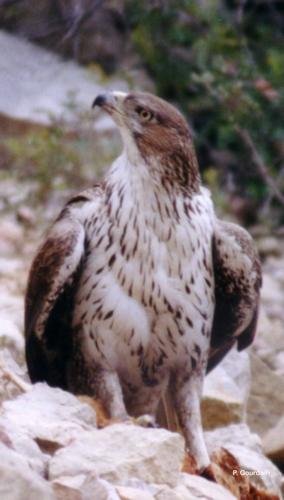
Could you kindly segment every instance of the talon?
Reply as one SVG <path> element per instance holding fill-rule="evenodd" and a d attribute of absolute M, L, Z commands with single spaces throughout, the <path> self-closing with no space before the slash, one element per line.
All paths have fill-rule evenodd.
<path fill-rule="evenodd" d="M 216 476 L 214 472 L 214 468 L 212 464 L 210 464 L 201 471 L 199 475 L 204 478 L 211 481 L 216 482 L 217 482 Z"/>
<path fill-rule="evenodd" d="M 146 428 L 155 428 L 159 427 L 157 425 L 154 417 L 150 415 L 142 415 L 138 417 L 133 419 L 134 424 Z"/>

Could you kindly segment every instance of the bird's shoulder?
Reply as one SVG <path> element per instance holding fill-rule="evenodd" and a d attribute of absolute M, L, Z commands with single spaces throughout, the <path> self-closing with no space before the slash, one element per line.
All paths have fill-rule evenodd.
<path fill-rule="evenodd" d="M 58 216 L 48 229 L 35 255 L 30 269 L 26 293 L 25 309 L 26 327 L 26 332 L 35 328 L 37 322 L 38 332 L 42 331 L 52 308 L 67 284 L 73 279 L 80 267 L 85 255 L 86 225 L 90 217 L 95 217 L 103 197 L 104 189 L 103 184 L 97 184 L 91 188 L 74 195 L 68 200 Z"/>
<path fill-rule="evenodd" d="M 219 278 L 221 271 L 230 279 L 234 277 L 237 279 L 245 275 L 247 278 L 254 279 L 259 290 L 261 283 L 261 264 L 255 243 L 248 231 L 239 225 L 231 222 L 216 220 L 213 241 L 213 252 L 214 266 L 218 272 L 216 277 Z"/>
<path fill-rule="evenodd" d="M 92 187 L 81 191 L 73 195 L 69 198 L 55 221 L 55 223 L 63 219 L 70 217 L 84 223 L 86 218 L 89 213 L 95 213 L 100 206 L 104 197 L 105 193 L 105 186 L 104 182 L 94 184 Z"/>

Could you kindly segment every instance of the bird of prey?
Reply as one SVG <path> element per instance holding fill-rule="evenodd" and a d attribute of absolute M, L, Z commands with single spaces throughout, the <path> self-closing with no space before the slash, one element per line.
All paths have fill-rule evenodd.
<path fill-rule="evenodd" d="M 185 439 L 188 451 L 195 459 L 200 471 L 206 470 L 210 462 L 203 436 L 200 410 L 203 376 L 217 365 L 235 343 L 240 351 L 252 342 L 256 327 L 261 277 L 260 263 L 251 237 L 241 226 L 217 220 L 208 190 L 202 187 L 191 132 L 185 119 L 177 109 L 158 97 L 142 92 L 111 92 L 97 96 L 93 103 L 110 115 L 122 134 L 123 152 L 113 163 L 101 182 L 73 197 L 66 205 L 50 229 L 33 262 L 30 272 L 26 296 L 25 314 L 26 356 L 31 382 L 43 381 L 75 393 L 93 396 L 101 400 L 111 418 L 126 419 L 148 415 L 154 420 L 161 400 L 170 401 Z"/>

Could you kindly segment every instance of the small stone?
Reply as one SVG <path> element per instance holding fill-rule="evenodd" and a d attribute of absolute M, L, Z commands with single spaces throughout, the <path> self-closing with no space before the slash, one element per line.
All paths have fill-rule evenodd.
<path fill-rule="evenodd" d="M 23 225 L 28 227 L 32 227 L 35 225 L 36 221 L 35 215 L 31 208 L 27 206 L 22 206 L 18 208 L 17 213 L 17 220 L 23 224 Z"/>
<path fill-rule="evenodd" d="M 279 244 L 278 239 L 273 237 L 267 236 L 268 237 L 264 237 L 257 241 L 257 247 L 259 252 L 261 256 L 265 257 L 269 255 L 273 255 L 277 256 L 281 255 L 281 248 Z"/>
<path fill-rule="evenodd" d="M 88 475 L 83 474 L 75 476 L 66 476 L 58 478 L 52 482 L 53 490 L 57 500 L 95 500 L 93 499 L 102 500 L 121 500 L 114 487 L 106 481 L 97 478 L 96 474 L 92 473 L 86 474 Z"/>
<path fill-rule="evenodd" d="M 17 223 L 13 221 L 8 219 L 0 220 L 0 251 L 1 255 L 6 255 L 10 256 L 19 246 L 23 240 L 23 231 L 21 227 Z"/>
<path fill-rule="evenodd" d="M 121 500 L 155 500 L 155 497 L 149 493 L 145 491 L 140 490 L 136 488 L 129 487 L 123 486 L 118 486 L 117 485 L 116 490 Z"/>
<path fill-rule="evenodd" d="M 13 374 L 13 376 L 18 377 L 23 381 L 25 377 L 25 370 L 18 364 L 14 358 L 14 351 L 11 349 L 4 348 L 0 350 L 0 404 L 4 401 L 9 399 L 13 399 L 19 395 L 23 392 L 22 388 L 11 379 L 10 374 Z M 23 357 L 23 353 L 21 353 L 21 357 Z M 0 339 L 1 342 L 1 336 Z"/>
<path fill-rule="evenodd" d="M 283 290 L 280 283 L 279 283 L 272 274 L 263 273 L 263 285 L 261 291 L 261 299 L 267 313 L 271 317 L 281 317 L 283 313 L 283 303 L 284 305 L 283 296 Z"/>
<path fill-rule="evenodd" d="M 0 348 L 3 349 L 7 348 L 10 352 L 14 359 L 19 360 L 23 359 L 24 343 L 24 339 L 19 328 L 13 319 L 7 315 L 1 315 L 0 330 Z"/>

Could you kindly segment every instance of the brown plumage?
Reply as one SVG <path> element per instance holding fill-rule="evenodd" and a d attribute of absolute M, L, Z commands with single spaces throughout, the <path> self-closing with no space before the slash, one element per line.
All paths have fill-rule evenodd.
<path fill-rule="evenodd" d="M 219 221 L 215 215 L 208 191 L 202 187 L 190 131 L 183 116 L 168 103 L 150 94 L 114 92 L 96 97 L 95 104 L 111 114 L 121 133 L 125 149 L 106 174 L 102 183 L 76 196 L 69 201 L 51 228 L 32 265 L 27 289 L 25 322 L 27 363 L 32 381 L 44 380 L 51 384 L 74 392 L 98 397 L 104 404 L 110 417 L 126 419 L 131 415 L 138 417 L 147 413 L 154 420 L 162 400 L 170 428 L 175 418 L 183 431 L 187 447 L 201 471 L 210 464 L 202 433 L 200 405 L 203 378 L 224 356 L 235 343 L 241 350 L 251 343 L 255 332 L 261 279 L 260 264 L 251 238 L 246 231 L 236 225 Z"/>

